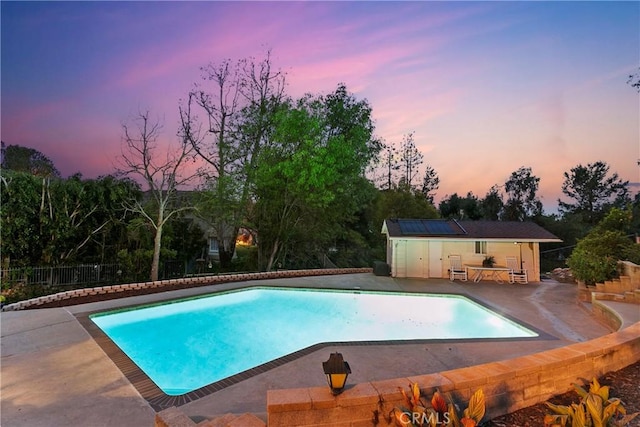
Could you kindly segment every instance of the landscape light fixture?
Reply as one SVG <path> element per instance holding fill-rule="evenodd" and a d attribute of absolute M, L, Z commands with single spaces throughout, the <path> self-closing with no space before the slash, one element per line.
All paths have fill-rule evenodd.
<path fill-rule="evenodd" d="M 323 362 L 323 370 L 327 377 L 328 384 L 331 389 L 333 395 L 337 395 L 341 393 L 345 386 L 347 377 L 351 372 L 350 366 L 343 358 L 342 353 L 332 353 L 328 361 Z"/>

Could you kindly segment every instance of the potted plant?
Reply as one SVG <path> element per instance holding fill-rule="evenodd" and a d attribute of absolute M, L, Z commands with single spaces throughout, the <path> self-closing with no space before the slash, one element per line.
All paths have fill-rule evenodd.
<path fill-rule="evenodd" d="M 482 264 L 483 268 L 484 267 L 492 268 L 495 264 L 495 258 L 492 256 L 486 256 L 483 261 Z"/>

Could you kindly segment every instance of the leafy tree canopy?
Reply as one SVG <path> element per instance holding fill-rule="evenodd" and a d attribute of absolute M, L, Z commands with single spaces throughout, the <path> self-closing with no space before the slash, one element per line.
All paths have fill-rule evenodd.
<path fill-rule="evenodd" d="M 498 220 L 503 212 L 504 204 L 498 186 L 494 185 L 490 189 L 485 196 L 485 198 L 480 201 L 480 209 L 481 209 L 483 218 L 489 220 Z"/>
<path fill-rule="evenodd" d="M 609 174 L 609 166 L 604 162 L 598 161 L 585 166 L 579 165 L 564 173 L 564 181 L 562 185 L 562 191 L 568 198 L 572 199 L 574 203 L 558 200 L 560 212 L 565 215 L 580 216 L 586 223 L 594 225 L 603 218 L 606 212 L 613 206 L 623 209 L 630 201 L 628 190 L 629 181 L 621 181 L 616 173 Z"/>
<path fill-rule="evenodd" d="M 422 186 L 420 191 L 430 204 L 434 204 L 434 193 L 439 187 L 440 180 L 438 175 L 435 169 L 431 166 L 427 165 L 425 169 L 425 174 L 423 180 Z"/>
<path fill-rule="evenodd" d="M 400 189 L 384 190 L 380 192 L 376 204 L 376 218 L 375 227 L 381 228 L 384 220 L 390 218 L 417 219 L 435 219 L 440 216 L 434 206 L 425 199 L 422 194 Z"/>
<path fill-rule="evenodd" d="M 540 179 L 532 174 L 531 168 L 527 167 L 520 167 L 518 170 L 513 172 L 510 177 L 505 183 L 505 191 L 507 194 L 507 200 L 504 206 L 503 216 L 502 220 L 518 221 L 522 221 L 542 214 L 542 204 L 537 194 Z"/>
<path fill-rule="evenodd" d="M 60 173 L 49 158 L 39 151 L 34 149 L 17 145 L 10 145 L 6 146 L 4 142 L 1 143 L 2 157 L 2 168 L 19 172 L 24 172 L 41 177 L 60 177 Z"/>
<path fill-rule="evenodd" d="M 2 235 L 2 256 L 18 266 L 31 266 L 93 261 L 109 262 L 114 260 L 112 255 L 120 238 L 125 219 L 124 201 L 139 194 L 137 186 L 129 180 L 117 180 L 110 176 L 92 180 L 83 180 L 80 175 L 75 175 L 66 180 L 43 178 L 26 173 L 9 171 L 3 173 L 0 192 L 2 199 L 0 205 L 0 228 Z"/>
<path fill-rule="evenodd" d="M 481 208 L 477 198 L 471 191 L 463 198 L 456 193 L 443 199 L 439 205 L 439 209 L 440 215 L 444 218 L 477 220 L 482 218 Z"/>
<path fill-rule="evenodd" d="M 347 91 L 345 85 L 339 85 L 336 91 L 326 96 L 306 96 L 276 114 L 271 144 L 262 148 L 255 173 L 255 203 L 252 219 L 260 235 L 260 256 L 266 269 L 270 269 L 275 265 L 282 265 L 285 260 L 301 253 L 322 255 L 343 233 L 345 224 L 352 220 L 372 196 L 370 186 L 364 176 L 365 169 L 378 153 L 380 145 L 373 137 L 373 126 L 370 115 L 371 109 L 366 101 L 359 101 Z"/>
<path fill-rule="evenodd" d="M 575 278 L 591 285 L 609 280 L 617 276 L 617 261 L 622 260 L 628 260 L 636 263 L 640 262 L 640 250 L 627 233 L 631 223 L 631 211 L 613 208 L 602 221 L 587 234 L 584 238 L 579 240 L 567 262 Z"/>

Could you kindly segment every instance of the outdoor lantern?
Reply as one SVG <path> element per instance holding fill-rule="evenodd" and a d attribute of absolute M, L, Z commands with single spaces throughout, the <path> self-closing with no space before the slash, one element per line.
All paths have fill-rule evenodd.
<path fill-rule="evenodd" d="M 328 361 L 323 362 L 323 368 L 325 375 L 326 373 L 328 383 L 334 396 L 341 393 L 345 386 L 347 377 L 351 372 L 349 364 L 343 360 L 343 357 L 341 353 L 332 353 Z"/>

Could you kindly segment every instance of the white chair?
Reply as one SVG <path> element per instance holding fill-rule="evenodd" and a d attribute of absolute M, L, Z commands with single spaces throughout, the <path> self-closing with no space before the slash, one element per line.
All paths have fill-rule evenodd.
<path fill-rule="evenodd" d="M 450 267 L 449 271 L 450 275 L 450 281 L 454 281 L 457 278 L 463 281 L 468 281 L 467 268 L 462 266 L 461 257 L 460 255 L 449 255 Z"/>
<path fill-rule="evenodd" d="M 522 269 L 518 262 L 517 258 L 513 256 L 507 256 L 506 259 L 507 268 L 509 269 L 509 283 L 520 283 L 524 284 L 528 283 L 527 269 Z"/>

